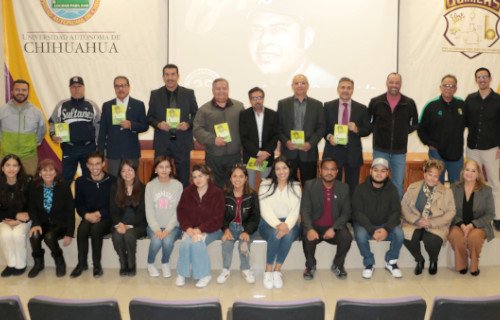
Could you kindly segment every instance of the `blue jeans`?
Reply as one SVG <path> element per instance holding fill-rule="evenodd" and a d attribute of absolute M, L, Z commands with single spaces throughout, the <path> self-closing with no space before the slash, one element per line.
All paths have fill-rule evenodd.
<path fill-rule="evenodd" d="M 440 176 L 441 183 L 445 183 L 445 171 L 449 172 L 448 173 L 448 181 L 451 183 L 457 182 L 460 178 L 460 173 L 462 168 L 464 164 L 464 160 L 463 155 L 459 160 L 453 161 L 444 160 L 439 154 L 437 150 L 433 150 L 429 149 L 428 153 L 429 159 L 436 159 L 441 161 L 445 164 L 445 169 Z"/>
<path fill-rule="evenodd" d="M 168 263 L 171 254 L 174 246 L 175 241 L 180 238 L 181 233 L 179 227 L 175 227 L 168 235 L 168 236 L 161 240 L 155 236 L 155 234 L 152 229 L 148 225 L 147 230 L 147 234 L 151 241 L 150 243 L 147 260 L 148 264 L 154 264 L 156 256 L 161 247 L 162 253 L 161 263 L 164 264 Z M 162 232 L 165 228 L 161 228 Z"/>
<path fill-rule="evenodd" d="M 283 264 L 288 254 L 292 244 L 297 238 L 300 232 L 298 223 L 293 227 L 288 234 L 279 239 L 276 238 L 277 230 L 269 225 L 265 220 L 261 219 L 259 226 L 259 232 L 262 238 L 267 241 L 266 264 L 270 265 L 277 264 Z M 279 219 L 283 222 L 286 219 Z"/>
<path fill-rule="evenodd" d="M 373 153 L 373 159 L 379 158 L 383 158 L 387 160 L 389 164 L 391 172 L 391 180 L 395 186 L 400 196 L 401 200 L 403 196 L 403 190 L 404 190 L 403 186 L 405 174 L 406 164 L 406 154 L 393 154 L 385 152 L 374 150 Z"/>
<path fill-rule="evenodd" d="M 182 240 L 179 251 L 179 257 L 177 265 L 177 274 L 187 278 L 191 276 L 190 266 L 192 270 L 192 275 L 194 279 L 200 279 L 210 275 L 211 270 L 210 263 L 210 259 L 207 248 L 210 243 L 221 238 L 222 234 L 222 230 L 218 230 L 211 233 L 207 233 L 204 241 L 193 242 L 191 237 L 187 236 Z"/>
<path fill-rule="evenodd" d="M 375 265 L 375 261 L 373 253 L 371 252 L 369 240 L 372 239 L 372 235 L 368 233 L 366 229 L 359 224 L 353 223 L 354 232 L 354 236 L 361 255 L 362 255 L 363 259 L 363 265 L 366 267 L 371 265 Z M 404 240 L 404 235 L 402 230 L 399 226 L 395 226 L 391 231 L 385 241 L 390 241 L 390 245 L 389 249 L 386 253 L 385 257 L 385 261 L 388 262 L 391 260 L 397 260 Z M 379 228 L 382 226 L 378 226 L 374 228 Z"/>
<path fill-rule="evenodd" d="M 242 224 L 233 222 L 230 222 L 229 228 L 234 240 L 230 240 L 222 241 L 221 245 L 222 249 L 223 267 L 224 268 L 229 270 L 232 262 L 234 244 L 238 240 L 239 243 L 238 248 L 240 260 L 240 270 L 246 270 L 250 269 L 250 265 L 249 261 L 250 257 L 250 251 L 242 254 L 241 246 L 244 242 L 239 239 L 240 234 L 244 231 Z M 251 239 L 247 243 L 248 249 L 250 249 Z"/>

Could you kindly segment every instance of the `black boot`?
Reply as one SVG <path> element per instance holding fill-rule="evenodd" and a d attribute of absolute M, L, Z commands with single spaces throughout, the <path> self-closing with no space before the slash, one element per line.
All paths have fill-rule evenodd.
<path fill-rule="evenodd" d="M 102 276 L 103 274 L 103 270 L 101 265 L 100 262 L 94 262 L 93 272 L 93 276 L 96 278 L 98 278 Z"/>
<path fill-rule="evenodd" d="M 127 260 L 126 256 L 121 256 L 123 257 L 119 257 L 120 267 L 119 275 L 122 276 L 127 276 L 128 274 L 128 267 Z"/>
<path fill-rule="evenodd" d="M 437 273 L 438 265 L 437 259 L 436 261 L 430 261 L 429 270 L 429 274 L 431 275 L 435 275 Z"/>
<path fill-rule="evenodd" d="M 425 260 L 420 260 L 422 261 L 417 261 L 417 262 L 414 272 L 415 275 L 420 275 L 422 272 L 424 268 Z"/>
<path fill-rule="evenodd" d="M 62 254 L 60 255 L 54 256 L 56 271 L 56 275 L 57 277 L 61 277 L 65 276 L 66 272 L 66 266 L 64 258 Z"/>
<path fill-rule="evenodd" d="M 39 273 L 41 271 L 44 269 L 44 259 L 43 255 L 40 257 L 34 257 L 34 264 L 33 268 L 29 271 L 28 276 L 30 278 L 35 278 Z"/>

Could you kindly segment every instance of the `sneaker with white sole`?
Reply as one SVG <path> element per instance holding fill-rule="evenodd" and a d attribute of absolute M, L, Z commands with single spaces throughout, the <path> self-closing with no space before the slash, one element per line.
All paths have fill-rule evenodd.
<path fill-rule="evenodd" d="M 241 273 L 243 277 L 248 284 L 252 284 L 255 283 L 255 278 L 253 272 L 249 269 L 245 269 L 247 270 L 242 270 Z"/>
<path fill-rule="evenodd" d="M 272 289 L 274 285 L 273 282 L 273 272 L 264 272 L 263 283 L 263 284 L 266 289 Z"/>
<path fill-rule="evenodd" d="M 218 284 L 222 284 L 226 282 L 230 275 L 230 270 L 228 269 L 223 268 L 221 273 L 217 278 L 217 282 Z"/>
<path fill-rule="evenodd" d="M 274 271 L 273 274 L 273 282 L 274 288 L 275 288 L 279 289 L 283 287 L 282 273 L 279 271 Z"/>
<path fill-rule="evenodd" d="M 166 264 L 162 264 L 162 271 L 163 277 L 168 278 L 170 278 L 172 274 L 171 275 L 171 271 L 170 268 L 169 263 L 164 263 Z"/>
<path fill-rule="evenodd" d="M 402 274 L 397 264 L 397 260 L 392 260 L 388 262 L 386 262 L 385 269 L 389 271 L 394 278 L 401 278 L 402 276 Z"/>
<path fill-rule="evenodd" d="M 206 276 L 198 280 L 198 281 L 195 286 L 198 288 L 203 288 L 207 286 L 211 280 L 211 276 L 209 275 L 210 276 Z"/>
<path fill-rule="evenodd" d="M 175 282 L 176 286 L 184 286 L 185 284 L 185 277 L 184 277 L 180 275 L 178 275 Z"/>
<path fill-rule="evenodd" d="M 155 264 L 148 264 L 147 268 L 149 275 L 149 276 L 154 277 L 158 277 L 160 274 L 158 270 L 154 265 Z"/>
<path fill-rule="evenodd" d="M 368 265 L 370 266 L 366 266 L 364 270 L 362 272 L 362 277 L 365 279 L 371 279 L 374 271 L 374 266 L 372 265 Z"/>

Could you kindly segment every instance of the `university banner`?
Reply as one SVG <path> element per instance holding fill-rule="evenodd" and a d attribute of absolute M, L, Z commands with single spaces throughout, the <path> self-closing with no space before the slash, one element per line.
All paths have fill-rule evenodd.
<path fill-rule="evenodd" d="M 131 88 L 131 96 L 147 102 L 150 91 L 163 85 L 162 76 L 162 68 L 167 59 L 168 21 L 167 2 L 160 0 L 144 0 L 140 1 L 126 0 L 115 1 L 87 0 L 34 0 L 24 1 L 2 0 L 3 18 L 3 41 L 5 66 L 6 100 L 10 99 L 10 85 L 13 80 L 21 78 L 31 83 L 29 100 L 41 109 L 47 119 L 51 114 L 58 101 L 69 98 L 69 79 L 76 74 L 84 79 L 86 90 L 85 98 L 95 101 L 99 105 L 115 97 L 113 82 L 114 76 L 123 75 L 129 77 Z M 45 140 L 39 150 L 40 158 L 51 157 L 55 159 L 61 159 L 60 147 L 52 142 L 47 133 Z"/>

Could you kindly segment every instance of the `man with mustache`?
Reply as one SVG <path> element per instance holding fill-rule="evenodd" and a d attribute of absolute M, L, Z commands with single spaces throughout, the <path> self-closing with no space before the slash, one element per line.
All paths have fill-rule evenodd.
<path fill-rule="evenodd" d="M 8 154 L 16 154 L 22 161 L 27 174 L 34 175 L 36 172 L 38 161 L 37 148 L 43 140 L 46 130 L 45 120 L 41 111 L 28 100 L 29 94 L 29 83 L 21 78 L 13 82 L 11 93 L 12 98 L 5 105 L 0 108 L 0 134 L 1 152 L 0 156 L 3 157 Z"/>

